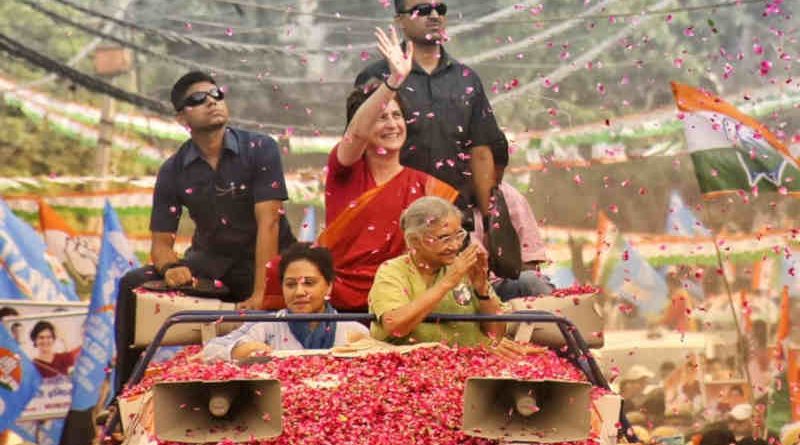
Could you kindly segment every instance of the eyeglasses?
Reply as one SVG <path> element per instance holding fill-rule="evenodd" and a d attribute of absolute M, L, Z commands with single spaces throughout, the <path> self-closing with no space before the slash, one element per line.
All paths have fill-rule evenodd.
<path fill-rule="evenodd" d="M 427 236 L 426 239 L 429 243 L 440 246 L 448 245 L 453 244 L 461 244 L 464 240 L 468 234 L 466 230 L 461 228 L 454 233 L 447 235 L 442 235 L 437 237 L 431 236 Z"/>
<path fill-rule="evenodd" d="M 404 11 L 400 11 L 400 13 L 405 14 L 410 14 L 413 16 L 429 16 L 435 10 L 439 16 L 445 16 L 447 12 L 447 5 L 444 3 L 426 3 L 422 4 L 418 4 L 409 9 Z"/>
<path fill-rule="evenodd" d="M 203 104 L 209 96 L 218 101 L 224 100 L 224 92 L 218 88 L 215 87 L 207 91 L 201 91 L 195 92 L 189 95 L 184 99 L 182 104 L 178 111 L 182 110 L 186 107 L 193 107 L 198 106 Z"/>

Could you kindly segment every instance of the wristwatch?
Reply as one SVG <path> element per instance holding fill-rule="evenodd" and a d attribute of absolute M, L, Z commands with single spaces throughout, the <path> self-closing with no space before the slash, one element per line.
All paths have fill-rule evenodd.
<path fill-rule="evenodd" d="M 483 301 L 487 301 L 491 299 L 491 296 L 487 294 L 488 295 L 483 295 L 479 294 L 476 290 L 475 295 L 475 296 L 478 300 Z"/>

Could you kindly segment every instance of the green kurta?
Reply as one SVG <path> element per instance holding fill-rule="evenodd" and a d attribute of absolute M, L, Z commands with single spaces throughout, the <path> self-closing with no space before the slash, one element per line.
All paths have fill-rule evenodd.
<path fill-rule="evenodd" d="M 374 282 L 369 294 L 369 312 L 376 314 L 379 320 L 385 313 L 403 306 L 424 293 L 429 288 L 407 253 L 406 254 L 384 262 L 377 271 Z M 379 323 L 372 323 L 370 331 L 373 338 L 397 344 L 405 344 L 423 342 L 435 342 L 444 341 L 450 344 L 468 346 L 487 343 L 489 339 L 482 331 L 478 322 L 444 322 L 440 323 L 421 323 L 406 337 L 398 337 L 391 335 Z M 432 311 L 436 313 L 457 314 L 480 314 L 479 302 L 466 277 L 462 282 L 465 286 L 458 286 L 461 292 L 449 291 Z M 447 268 L 441 268 L 434 280 L 432 286 L 444 277 Z M 492 298 L 497 298 L 492 289 L 491 294 Z M 456 293 L 460 296 L 457 300 Z"/>

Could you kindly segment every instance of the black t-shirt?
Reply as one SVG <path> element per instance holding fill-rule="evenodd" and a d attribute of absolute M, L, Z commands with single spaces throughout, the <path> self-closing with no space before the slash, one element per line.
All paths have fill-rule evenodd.
<path fill-rule="evenodd" d="M 281 165 L 280 153 L 277 143 L 268 136 L 227 127 L 216 171 L 203 159 L 199 150 L 191 140 L 184 143 L 178 152 L 165 161 L 159 171 L 154 191 L 150 227 L 150 231 L 176 233 L 184 206 L 196 225 L 191 247 L 185 256 L 191 265 L 213 278 L 222 277 L 234 263 L 253 259 L 256 242 L 257 226 L 254 209 L 255 203 L 271 200 L 287 200 L 288 196 Z M 286 219 L 282 215 L 280 223 L 279 248 L 284 248 L 295 241 Z"/>
<path fill-rule="evenodd" d="M 475 71 L 453 59 L 442 48 L 440 63 L 430 75 L 415 63 L 410 74 L 398 92 L 402 102 L 407 123 L 407 142 L 401 153 L 401 164 L 430 174 L 457 188 L 463 197 L 467 197 L 468 203 L 474 203 L 474 193 L 470 174 L 469 157 L 473 146 L 487 145 L 491 147 L 496 165 L 508 165 L 508 143 L 504 134 L 499 128 L 479 77 Z M 367 66 L 356 78 L 355 84 L 358 88 L 373 79 L 383 80 L 389 76 L 390 71 L 384 59 Z"/>

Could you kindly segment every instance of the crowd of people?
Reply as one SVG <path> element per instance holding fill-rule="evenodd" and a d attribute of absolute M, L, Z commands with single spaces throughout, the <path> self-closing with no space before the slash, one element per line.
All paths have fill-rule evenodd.
<path fill-rule="evenodd" d="M 799 442 L 800 423 L 787 423 L 774 430 L 765 422 L 765 409 L 772 403 L 766 393 L 754 399 L 749 397 L 750 388 L 745 382 L 733 360 L 702 359 L 700 368 L 696 362 L 689 362 L 689 366 L 702 371 L 695 372 L 695 380 L 686 381 L 680 378 L 686 369 L 668 361 L 663 363 L 656 374 L 643 365 L 633 365 L 623 373 L 615 384 L 624 400 L 623 410 L 634 432 L 641 443 L 661 444 L 724 445 L 763 445 L 779 443 L 786 445 L 795 445 Z"/>

